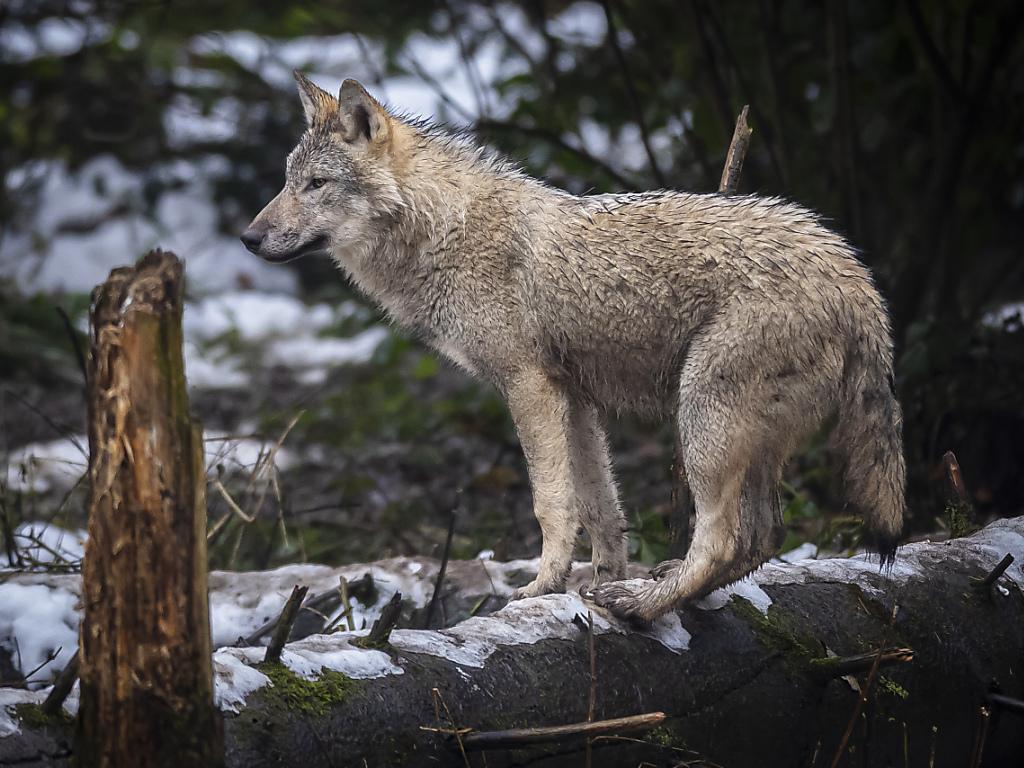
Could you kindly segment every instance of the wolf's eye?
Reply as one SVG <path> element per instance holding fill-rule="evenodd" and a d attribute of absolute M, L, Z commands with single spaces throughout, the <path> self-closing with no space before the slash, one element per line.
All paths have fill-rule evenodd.
<path fill-rule="evenodd" d="M 326 179 L 317 177 L 312 179 L 311 179 L 307 185 L 307 189 L 318 189 L 322 187 L 326 184 Z"/>

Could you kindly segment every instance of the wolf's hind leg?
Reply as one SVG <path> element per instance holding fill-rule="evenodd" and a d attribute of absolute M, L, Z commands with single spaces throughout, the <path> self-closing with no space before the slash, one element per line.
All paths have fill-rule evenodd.
<path fill-rule="evenodd" d="M 527 463 L 531 483 L 535 515 L 541 528 L 543 542 L 538 575 L 532 582 L 515 591 L 513 599 L 564 591 L 569 572 L 579 523 L 572 485 L 569 434 L 569 400 L 563 391 L 540 371 L 530 370 L 519 373 L 506 387 L 506 397 Z"/>
<path fill-rule="evenodd" d="M 593 584 L 622 579 L 625 575 L 627 558 L 626 522 L 618 499 L 606 437 L 594 407 L 573 402 L 570 411 L 570 434 L 573 487 L 578 515 L 590 537 L 592 548 Z"/>

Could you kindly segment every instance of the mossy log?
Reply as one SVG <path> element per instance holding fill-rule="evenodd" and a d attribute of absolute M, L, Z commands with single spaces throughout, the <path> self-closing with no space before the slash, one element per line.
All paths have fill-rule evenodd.
<path fill-rule="evenodd" d="M 472 743 L 494 744 L 489 738 L 460 738 L 470 734 L 581 723 L 588 719 L 591 678 L 587 610 L 593 610 L 596 681 L 594 717 L 597 721 L 662 711 L 668 717 L 654 730 L 605 734 L 591 741 L 593 766 L 831 766 L 838 751 L 841 766 L 1017 766 L 1024 751 L 1024 727 L 1012 705 L 1024 696 L 1024 519 L 1000 520 L 971 536 L 947 542 L 912 544 L 902 548 L 891 574 L 862 557 L 768 565 L 746 581 L 641 631 L 616 622 L 569 593 L 522 601 L 442 630 L 395 629 L 385 650 L 361 649 L 352 633 L 316 635 L 288 644 L 278 665 L 265 665 L 262 648 L 221 648 L 214 655 L 218 696 L 225 713 L 226 761 L 228 766 L 440 766 L 585 765 L 586 744 L 582 737 L 475 752 Z M 67 724 L 57 719 L 48 722 L 19 711 L 20 733 L 0 740 L 0 761 L 66 766 L 74 749 Z M 480 572 L 480 564 L 452 562 L 451 589 L 461 589 L 459 574 Z M 1017 558 L 989 588 L 978 587 L 1008 553 Z M 229 691 L 254 675 L 262 681 L 232 700 Z M 877 668 L 864 656 L 886 648 L 885 665 Z"/>
<path fill-rule="evenodd" d="M 189 415 L 182 350 L 183 267 L 174 255 L 154 250 L 132 267 L 117 269 L 92 293 L 91 352 L 88 367 L 89 486 L 89 535 L 83 566 L 83 618 L 80 634 L 81 702 L 78 721 L 78 765 L 84 767 L 215 766 L 223 762 L 218 712 L 213 707 L 211 653 L 207 594 L 205 476 L 201 428 Z"/>

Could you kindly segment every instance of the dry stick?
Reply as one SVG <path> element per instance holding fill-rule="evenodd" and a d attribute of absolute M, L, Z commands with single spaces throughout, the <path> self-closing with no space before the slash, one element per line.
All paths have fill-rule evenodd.
<path fill-rule="evenodd" d="M 590 668 L 590 686 L 587 722 L 593 722 L 595 717 L 597 685 L 596 666 L 596 647 L 592 612 L 587 610 L 588 645 Z M 592 768 L 592 738 L 588 737 L 586 744 L 586 768 Z"/>
<path fill-rule="evenodd" d="M 889 666 L 895 664 L 913 662 L 914 652 L 911 648 L 890 648 L 868 653 L 854 655 L 846 657 L 836 657 L 815 659 L 810 662 L 816 676 L 826 680 L 856 673 L 870 668 L 876 663 L 880 666 Z"/>
<path fill-rule="evenodd" d="M 75 331 L 72 321 L 65 309 L 60 306 L 56 306 L 56 311 L 60 316 L 64 326 L 65 331 L 69 338 L 81 373 L 83 378 L 83 382 L 87 381 L 88 376 L 87 371 L 85 355 L 79 338 Z"/>
<path fill-rule="evenodd" d="M 1015 560 L 1013 555 L 1008 553 L 1002 559 L 989 573 L 987 576 L 977 582 L 974 586 L 980 590 L 989 590 Z"/>
<path fill-rule="evenodd" d="M 435 584 L 434 590 L 428 605 L 423 625 L 424 630 L 430 628 L 436 604 L 440 596 L 449 559 L 458 510 L 458 502 L 451 514 L 440 566 Z"/>
<path fill-rule="evenodd" d="M 748 148 L 752 130 L 748 125 L 747 120 L 749 105 L 744 105 L 737 119 L 733 135 L 727 155 L 719 187 L 719 193 L 726 195 L 734 194 L 738 186 L 739 177 Z"/>
<path fill-rule="evenodd" d="M 263 624 L 252 633 L 241 639 L 240 644 L 244 646 L 255 646 L 261 638 L 273 630 L 277 624 L 276 618 Z M 318 609 L 332 599 L 338 591 L 333 589 L 318 594 L 307 600 L 301 609 Z M 361 579 L 351 582 L 346 582 L 346 592 L 356 587 L 372 587 L 374 581 L 368 572 Z"/>
<path fill-rule="evenodd" d="M 286 602 L 278 619 L 275 631 L 267 648 L 264 659 L 264 663 L 280 663 L 281 654 L 289 636 L 300 607 L 308 591 L 308 587 L 295 585 L 290 596 Z"/>
<path fill-rule="evenodd" d="M 971 759 L 969 764 L 970 768 L 980 768 L 987 738 L 991 722 L 991 710 L 989 706 L 983 705 L 979 709 L 979 722 L 972 751 Z"/>
<path fill-rule="evenodd" d="M 1024 715 L 1024 700 L 1019 699 L 997 693 L 993 693 L 988 696 L 989 703 L 1019 715 Z"/>
<path fill-rule="evenodd" d="M 875 682 L 883 653 L 885 649 L 879 649 L 872 665 L 865 684 L 861 689 L 846 729 L 838 746 L 831 764 L 830 768 L 837 768 L 842 758 L 860 713 Z M 899 606 L 894 604 L 889 625 L 890 630 L 895 620 Z"/>
<path fill-rule="evenodd" d="M 48 716 L 54 716 L 59 713 L 65 700 L 70 693 L 78 676 L 79 668 L 79 654 L 77 650 L 69 662 L 59 674 L 55 681 L 53 688 L 48 695 L 41 706 L 41 711 Z"/>
<path fill-rule="evenodd" d="M 505 749 L 540 743 L 558 742 L 580 737 L 589 737 L 624 731 L 648 730 L 661 724 L 667 717 L 662 711 L 619 718 L 558 726 L 490 731 L 479 731 L 468 734 L 462 740 L 466 750 Z"/>
<path fill-rule="evenodd" d="M 401 602 L 402 596 L 401 592 L 396 592 L 382 610 L 379 616 L 372 626 L 368 635 L 355 641 L 356 645 L 365 648 L 381 649 L 388 647 L 390 635 L 401 615 Z"/>
<path fill-rule="evenodd" d="M 440 721 L 440 714 L 439 703 L 444 709 L 447 717 L 452 729 L 451 733 L 455 736 L 465 767 L 470 768 L 470 764 L 463 738 L 464 729 L 459 729 L 456 724 L 449 708 L 440 693 L 439 689 L 435 687 L 432 691 L 435 707 L 435 714 L 438 721 Z"/>
<path fill-rule="evenodd" d="M 947 451 L 943 457 L 943 462 L 945 469 L 951 492 L 955 495 L 959 502 L 966 504 L 970 503 L 968 494 L 959 463 L 953 451 Z"/>

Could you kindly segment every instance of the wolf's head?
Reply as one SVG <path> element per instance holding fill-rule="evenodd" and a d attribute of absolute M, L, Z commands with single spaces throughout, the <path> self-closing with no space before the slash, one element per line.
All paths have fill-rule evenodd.
<path fill-rule="evenodd" d="M 395 213 L 402 204 L 394 174 L 395 134 L 399 124 L 357 81 L 349 79 L 343 83 L 337 98 L 318 87 L 297 71 L 295 75 L 308 129 L 287 159 L 285 187 L 255 218 L 241 238 L 247 249 L 269 261 L 284 262 L 314 252 L 342 255 L 348 249 L 368 242 L 373 236 L 375 227 Z"/>

